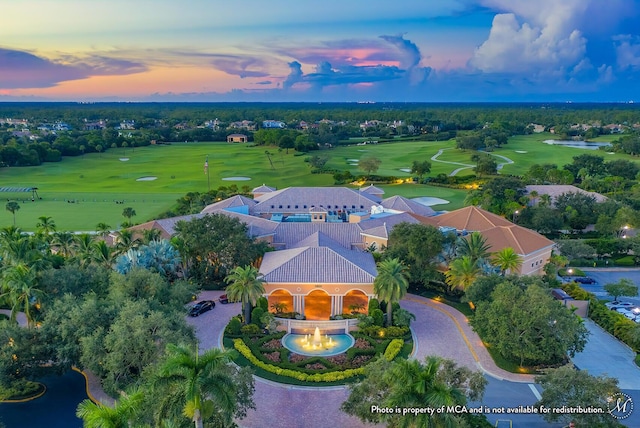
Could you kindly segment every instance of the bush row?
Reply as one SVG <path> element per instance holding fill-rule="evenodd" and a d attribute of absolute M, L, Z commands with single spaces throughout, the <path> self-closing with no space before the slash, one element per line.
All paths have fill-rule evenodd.
<path fill-rule="evenodd" d="M 640 340 L 634 332 L 640 327 L 633 321 L 627 318 L 623 315 L 606 307 L 604 303 L 597 299 L 595 295 L 586 291 L 575 283 L 565 283 L 562 287 L 571 297 L 577 300 L 589 300 L 589 317 L 601 327 L 614 336 L 626 344 L 636 352 L 640 352 Z"/>
<path fill-rule="evenodd" d="M 384 357 L 389 361 L 395 359 L 402 349 L 404 345 L 404 340 L 400 339 L 393 339 L 387 347 L 384 353 Z"/>
<path fill-rule="evenodd" d="M 285 369 L 260 361 L 252 352 L 242 339 L 233 339 L 235 349 L 246 358 L 254 365 L 274 374 L 308 382 L 331 382 L 344 380 L 350 378 L 364 374 L 364 368 L 350 369 L 325 373 L 320 373 L 310 374 L 290 369 Z"/>

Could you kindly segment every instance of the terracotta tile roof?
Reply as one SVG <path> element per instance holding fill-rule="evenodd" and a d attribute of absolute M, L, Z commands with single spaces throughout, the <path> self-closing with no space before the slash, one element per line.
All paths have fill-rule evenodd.
<path fill-rule="evenodd" d="M 261 264 L 260 271 L 264 276 L 264 280 L 268 283 L 288 283 L 292 282 L 307 283 L 334 283 L 357 284 L 372 284 L 377 274 L 374 258 L 370 253 L 359 251 L 343 250 L 338 252 L 329 247 L 301 247 L 297 248 L 266 253 Z"/>
<path fill-rule="evenodd" d="M 435 211 L 429 207 L 421 204 L 401 196 L 397 195 L 389 198 L 384 199 L 381 203 L 382 206 L 386 208 L 404 212 L 409 212 L 417 214 L 426 217 L 435 215 Z"/>
<path fill-rule="evenodd" d="M 205 207 L 200 213 L 212 213 L 217 211 L 223 209 L 242 206 L 248 206 L 250 207 L 258 203 L 254 200 L 241 195 L 235 195 L 235 196 L 216 202 Z"/>
<path fill-rule="evenodd" d="M 453 227 L 460 231 L 464 230 L 471 231 L 483 231 L 498 226 L 510 226 L 512 223 L 500 216 L 474 206 L 469 206 L 457 210 L 429 218 L 427 222 L 436 226 L 440 226 Z"/>
<path fill-rule="evenodd" d="M 486 230 L 482 231 L 482 235 L 490 246 L 490 251 L 495 252 L 507 247 L 513 248 L 515 252 L 522 256 L 532 253 L 541 249 L 555 245 L 554 242 L 539 234 L 533 231 L 517 225 L 499 226 Z"/>

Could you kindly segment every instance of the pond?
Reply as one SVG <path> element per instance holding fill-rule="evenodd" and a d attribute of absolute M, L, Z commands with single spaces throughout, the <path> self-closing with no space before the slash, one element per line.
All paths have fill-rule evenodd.
<path fill-rule="evenodd" d="M 83 428 L 82 420 L 75 416 L 76 408 L 81 401 L 87 398 L 85 387 L 85 379 L 79 372 L 71 371 L 61 376 L 49 376 L 38 380 L 46 385 L 47 391 L 43 396 L 34 400 L 21 403 L 0 403 L 0 422 L 7 428 Z"/>
<path fill-rule="evenodd" d="M 544 140 L 543 143 L 551 145 L 557 145 L 574 148 L 592 150 L 598 150 L 600 147 L 609 146 L 612 144 L 608 142 L 591 142 L 583 141 L 561 140 Z"/>

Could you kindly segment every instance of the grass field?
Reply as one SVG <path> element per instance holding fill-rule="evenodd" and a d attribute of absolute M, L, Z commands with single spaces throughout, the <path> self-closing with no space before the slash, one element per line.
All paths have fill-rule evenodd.
<path fill-rule="evenodd" d="M 333 186 L 332 174 L 309 174 L 310 167 L 304 160 L 306 155 L 299 156 L 278 149 L 226 143 L 177 143 L 172 145 L 112 151 L 101 154 L 92 154 L 34 167 L 0 169 L 0 187 L 37 187 L 42 200 L 31 202 L 31 193 L 0 193 L 0 198 L 20 201 L 21 208 L 16 214 L 16 224 L 25 230 L 34 230 L 38 216 L 52 216 L 60 230 L 94 230 L 97 223 L 104 222 L 115 228 L 125 219 L 121 216 L 124 207 L 133 207 L 138 215 L 132 219 L 138 223 L 146 221 L 171 208 L 176 199 L 191 191 L 205 192 L 208 187 L 207 176 L 204 172 L 204 161 L 208 155 L 211 190 L 223 185 L 231 185 L 255 187 L 264 183 L 279 188 L 291 186 Z M 382 161 L 378 174 L 408 178 L 411 174 L 401 169 L 408 169 L 414 160 L 429 160 L 440 150 L 444 150 L 437 160 L 470 164 L 473 152 L 456 150 L 454 140 L 436 142 L 408 141 L 360 146 L 344 146 L 320 153 L 330 157 L 326 167 L 338 170 L 348 170 L 355 175 L 363 174 L 355 162 L 366 156 L 376 156 Z M 630 156 L 543 144 L 542 140 L 551 139 L 553 135 L 547 133 L 512 137 L 508 144 L 493 153 L 511 158 L 516 163 L 504 166 L 502 173 L 521 175 L 534 163 L 552 163 L 562 166 L 572 161 L 573 156 L 583 153 L 591 153 L 603 156 L 608 160 L 617 159 L 638 160 Z M 461 190 L 410 184 L 381 186 L 389 197 L 397 194 L 407 197 L 433 196 L 452 201 L 448 205 L 435 206 L 436 210 L 462 208 L 466 192 Z M 432 161 L 431 175 L 449 174 L 460 165 Z M 12 214 L 2 208 L 0 212 L 0 227 L 13 224 Z M 249 177 L 247 181 L 224 181 L 224 177 Z M 152 181 L 137 181 L 143 177 L 157 177 Z M 264 151 L 270 152 L 271 163 Z M 472 172 L 462 171 L 461 176 Z M 116 200 L 125 204 L 115 204 Z"/>
<path fill-rule="evenodd" d="M 329 186 L 334 183 L 331 174 L 309 174 L 310 169 L 303 156 L 294 156 L 293 150 L 288 154 L 269 147 L 273 169 L 265 153 L 265 148 L 223 143 L 180 143 L 166 146 L 151 146 L 101 154 L 88 154 L 83 157 L 67 158 L 58 163 L 47 163 L 37 167 L 11 168 L 0 169 L 0 187 L 37 187 L 41 200 L 31 201 L 31 193 L 0 193 L 0 198 L 20 201 L 21 208 L 16 214 L 16 225 L 25 230 L 34 230 L 39 216 L 52 216 L 59 230 L 92 231 L 97 223 L 104 222 L 116 229 L 123 220 L 122 211 L 124 207 L 133 207 L 137 214 L 132 220 L 137 223 L 147 221 L 170 208 L 178 198 L 191 191 L 205 192 L 208 186 L 204 166 L 205 157 L 209 156 L 209 172 L 211 189 L 226 185 L 257 187 L 263 183 L 280 188 L 291 186 Z M 452 203 L 435 209 L 453 209 L 462 206 L 465 191 L 409 184 L 386 186 L 388 196 L 399 194 L 409 197 L 434 196 L 453 201 Z M 13 224 L 13 215 L 4 209 L 0 211 L 0 228 Z M 395 145 L 379 145 L 385 149 L 378 154 L 385 159 L 385 152 L 395 151 Z M 224 177 L 249 177 L 248 181 L 223 181 Z M 143 177 L 158 177 L 152 181 L 136 181 Z M 124 201 L 120 205 L 114 201 Z"/>

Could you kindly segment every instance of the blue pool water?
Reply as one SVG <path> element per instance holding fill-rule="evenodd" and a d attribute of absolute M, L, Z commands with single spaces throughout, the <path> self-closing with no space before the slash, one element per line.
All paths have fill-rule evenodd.
<path fill-rule="evenodd" d="M 314 348 L 309 342 L 313 339 L 310 334 L 308 338 L 305 334 L 286 334 L 282 340 L 283 346 L 295 353 L 307 356 L 330 356 L 344 353 L 348 349 L 354 345 L 355 341 L 351 335 L 347 334 L 340 334 L 322 335 L 322 344 Z"/>

